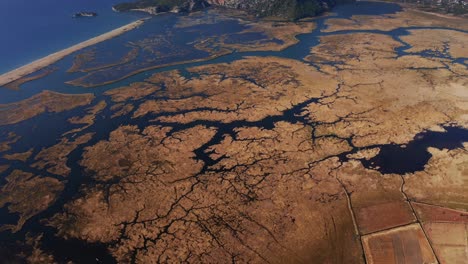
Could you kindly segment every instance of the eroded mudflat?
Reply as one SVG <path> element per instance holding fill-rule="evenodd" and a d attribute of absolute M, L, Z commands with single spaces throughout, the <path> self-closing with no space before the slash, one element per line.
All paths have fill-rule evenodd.
<path fill-rule="evenodd" d="M 69 175 L 70 169 L 66 164 L 68 160 L 67 157 L 77 146 L 84 144 L 90 140 L 94 134 L 88 133 L 74 139 L 70 140 L 64 137 L 59 143 L 49 148 L 43 149 L 38 153 L 35 157 L 36 162 L 31 167 L 42 169 L 46 169 L 47 172 L 65 177 Z"/>
<path fill-rule="evenodd" d="M 419 132 L 432 129 L 441 124 L 450 124 L 467 127 L 467 97 L 463 96 L 468 82 L 466 78 L 467 71 L 465 67 L 444 58 L 427 58 L 416 55 L 397 56 L 395 48 L 403 45 L 386 35 L 365 33 L 337 35 L 322 37 L 321 44 L 313 48 L 307 60 L 317 65 L 322 70 L 342 81 L 339 92 L 332 98 L 308 106 L 308 111 L 314 120 L 323 121 L 317 128 L 318 133 L 323 134 L 332 133 L 345 138 L 352 138 L 354 145 L 362 147 L 377 144 L 386 144 L 391 143 L 404 144 L 411 140 Z M 372 43 L 380 43 L 378 48 Z M 463 37 L 468 40 L 468 33 Z"/>
<path fill-rule="evenodd" d="M 394 48 L 400 44 L 379 34 L 358 34 L 334 37 L 333 41 L 324 40 L 313 52 L 321 55 L 324 60 L 341 60 L 342 64 L 321 66 L 324 72 L 296 61 L 276 58 L 248 58 L 231 63 L 190 68 L 188 75 L 175 71 L 155 74 L 143 82 L 106 92 L 114 103 L 135 106 L 135 112 L 129 113 L 134 120 L 149 119 L 154 125 L 141 129 L 123 126 L 111 133 L 111 138 L 86 149 L 82 165 L 100 184 L 87 190 L 82 198 L 68 204 L 64 213 L 56 215 L 52 223 L 63 236 L 79 238 L 91 242 L 99 241 L 112 244 L 110 250 L 118 260 L 144 262 L 157 257 L 164 261 L 183 260 L 206 262 L 222 259 L 259 262 L 293 258 L 299 263 L 311 260 L 361 262 L 361 234 L 370 246 L 366 253 L 368 258 L 378 253 L 372 251 L 378 240 L 366 238 L 372 234 L 413 224 L 421 230 L 418 217 L 414 212 L 411 181 L 399 175 L 384 175 L 361 164 L 360 159 L 369 159 L 378 154 L 378 145 L 391 143 L 404 144 L 412 140 L 417 133 L 444 125 L 466 126 L 466 98 L 454 96 L 448 83 L 464 83 L 465 79 L 440 66 L 452 64 L 444 59 L 428 59 L 416 56 L 394 58 Z M 421 259 L 430 261 L 435 257 L 423 236 L 420 246 L 425 248 Z M 353 48 L 341 50 L 335 55 L 327 53 L 338 40 Z M 418 231 L 403 234 L 411 251 L 413 235 L 425 234 Z M 387 44 L 375 50 L 366 42 L 379 41 Z M 430 67 L 414 69 L 414 58 Z M 337 249 L 353 249 L 354 254 L 336 254 Z M 402 83 L 410 83 L 412 88 L 402 87 Z M 133 204 L 134 212 L 129 214 L 128 209 Z"/>
<path fill-rule="evenodd" d="M 87 190 L 86 196 L 66 206 L 66 212 L 55 217 L 51 224 L 60 229 L 61 235 L 75 237 L 88 241 L 117 242 L 110 250 L 119 261 L 126 262 L 134 259 L 139 262 L 148 262 L 155 258 L 165 261 L 176 261 L 185 259 L 195 262 L 214 262 L 233 258 L 239 261 L 255 260 L 259 262 L 293 258 L 297 262 L 306 262 L 319 259 L 349 262 L 359 258 L 359 246 L 354 237 L 353 225 L 349 214 L 343 189 L 332 179 L 316 180 L 307 165 L 308 157 L 314 150 L 308 141 L 310 129 L 286 123 L 279 123 L 275 129 L 257 133 L 264 140 L 254 137 L 248 140 L 249 131 L 237 131 L 238 140 L 234 142 L 227 138 L 209 152 L 228 156 L 218 165 L 208 168 L 194 153 L 212 138 L 217 129 L 198 126 L 171 134 L 169 127 L 150 126 L 141 131 L 134 127 L 121 127 L 112 133 L 109 141 L 102 141 L 86 150 L 82 164 L 100 184 Z M 335 247 L 353 249 L 354 254 L 335 255 Z M 333 142 L 324 141 L 322 149 L 330 148 L 331 153 L 335 153 Z M 235 145 L 228 149 L 239 153 L 228 153 L 224 141 Z M 317 189 L 321 192 L 304 191 Z M 243 153 L 253 156 L 247 158 Z"/>
<path fill-rule="evenodd" d="M 295 37 L 300 34 L 309 33 L 315 28 L 315 23 L 311 22 L 298 22 L 294 23 L 286 22 L 278 22 L 261 21 L 255 22 L 245 23 L 248 28 L 235 35 L 223 35 L 219 37 L 210 39 L 199 46 L 202 50 L 208 44 L 210 48 L 217 47 L 229 50 L 244 51 L 279 51 L 299 42 L 299 40 Z M 266 37 L 251 41 L 239 41 L 244 37 L 256 34 L 263 35 Z"/>
<path fill-rule="evenodd" d="M 119 55 L 113 54 L 105 48 L 96 48 L 88 50 L 76 55 L 72 67 L 67 71 L 72 72 L 82 71 L 87 74 L 66 83 L 76 86 L 94 87 L 115 82 L 136 74 L 153 69 L 192 62 L 198 62 L 205 61 L 236 52 L 259 51 L 279 51 L 298 43 L 297 35 L 312 32 L 316 24 L 310 21 L 299 21 L 294 23 L 277 21 L 268 21 L 255 19 L 244 14 L 232 14 L 228 11 L 217 10 L 195 14 L 178 19 L 172 28 L 163 31 L 153 29 L 160 26 L 152 24 L 147 25 L 142 29 L 146 34 L 124 42 L 112 44 L 119 50 L 124 49 Z"/>
<path fill-rule="evenodd" d="M 311 32 L 316 26 L 315 22 L 306 20 L 302 20 L 292 23 L 278 19 L 258 19 L 251 15 L 241 11 L 235 10 L 224 9 L 220 10 L 211 10 L 201 13 L 193 13 L 188 16 L 181 17 L 175 26 L 177 28 L 188 28 L 196 26 L 207 26 L 214 25 L 222 21 L 236 21 L 246 28 L 235 34 L 225 34 L 206 40 L 214 46 L 219 46 L 224 48 L 235 49 L 239 51 L 265 51 L 269 50 L 276 51 L 286 48 L 298 42 L 297 35 Z M 242 39 L 250 35 L 257 35 L 257 38 L 250 41 Z"/>
<path fill-rule="evenodd" d="M 190 73 L 198 77 L 187 79 L 177 71 L 167 72 L 155 75 L 147 80 L 150 82 L 166 88 L 162 91 L 154 93 L 156 97 L 166 97 L 166 100 L 153 99 L 149 96 L 134 113 L 134 117 L 140 117 L 148 114 L 161 115 L 155 119 L 165 122 L 189 123 L 197 120 L 216 121 L 226 123 L 238 120 L 257 121 L 264 119 L 270 116 L 281 115 L 282 112 L 310 99 L 333 93 L 337 87 L 338 83 L 301 62 L 286 59 L 253 57 L 245 60 L 236 61 L 230 64 L 224 64 L 212 65 L 188 69 Z M 129 92 L 123 89 L 124 94 Z M 150 88 L 145 88 L 148 93 Z"/>
<path fill-rule="evenodd" d="M 466 147 L 452 150 L 441 150 L 432 148 L 428 149 L 432 156 L 424 171 L 411 174 L 406 176 L 406 183 L 405 187 L 409 196 L 414 200 L 467 211 L 468 209 L 468 198 L 466 195 L 468 188 L 468 165 L 467 154 L 468 148 L 466 143 L 465 146 Z"/>
<path fill-rule="evenodd" d="M 468 45 L 466 41 L 468 37 L 468 33 L 449 30 L 435 30 L 424 29 L 420 30 L 410 30 L 410 35 L 401 37 L 402 40 L 413 47 L 407 50 L 409 52 L 431 52 L 438 53 L 449 56 L 455 59 L 468 57 Z"/>
<path fill-rule="evenodd" d="M 41 221 L 54 229 L 58 238 L 103 246 L 113 258 L 122 263 L 175 262 L 216 263 L 232 262 L 357 263 L 437 263 L 462 263 L 466 258 L 462 250 L 467 246 L 459 235 L 466 228 L 468 157 L 466 142 L 449 149 L 428 148 L 432 156 L 422 171 L 414 170 L 404 174 L 388 174 L 363 164 L 381 154 L 390 143 L 403 146 L 414 141 L 421 132 L 436 131 L 443 132 L 451 126 L 468 129 L 467 67 L 458 60 L 463 57 L 468 34 L 452 30 L 414 29 L 402 40 L 384 34 L 359 32 L 323 36 L 304 61 L 273 57 L 247 57 L 227 63 L 211 64 L 157 73 L 131 84 L 107 91 L 96 101 L 92 95 L 81 95 L 79 102 L 46 92 L 47 109 L 37 97 L 4 107 L 19 112 L 5 124 L 18 122 L 33 116 L 25 105 L 36 105 L 34 113 L 64 111 L 81 105 L 82 112 L 65 120 L 74 127 L 61 135 L 52 146 L 33 151 L 27 158 L 25 153 L 11 150 L 22 137 L 12 134 L 6 135 L 1 147 L 8 157 L 25 166 L 25 171 L 14 170 L 7 165 L 0 165 L 9 175 L 2 191 L 3 204 L 9 204 L 8 210 L 20 214 L 20 222 L 7 228 L 18 231 L 27 219 L 44 211 L 53 203 L 68 179 L 80 178 L 79 191 Z M 31 259 L 43 257 L 51 261 L 55 256 L 42 245 L 49 241 L 37 233 L 26 242 L 32 250 Z M 418 19 L 420 23 L 443 24 L 449 22 Z M 48 185 L 54 195 L 47 196 L 41 191 Z M 29 170 L 39 170 L 44 177 L 31 174 Z M 32 190 L 34 195 L 25 198 L 24 193 Z M 347 29 L 343 25 L 334 30 Z M 398 50 L 406 46 L 406 53 Z M 31 199 L 44 202 L 31 203 Z"/>
<path fill-rule="evenodd" d="M 9 125 L 18 123 L 34 117 L 46 112 L 53 113 L 58 113 L 89 104 L 94 98 L 94 94 L 85 94 L 73 95 L 63 94 L 45 90 L 40 93 L 22 101 L 8 104 L 0 104 L 0 125 Z"/>
<path fill-rule="evenodd" d="M 427 13 L 414 10 L 405 9 L 404 11 L 393 14 L 383 16 L 357 15 L 353 16 L 349 19 L 333 18 L 326 21 L 327 28 L 323 32 L 333 32 L 343 30 L 377 30 L 388 31 L 403 27 L 445 27 L 464 30 L 468 30 L 468 26 L 466 23 L 466 19 L 457 17 L 442 17 L 435 14 Z"/>
<path fill-rule="evenodd" d="M 2 195 L 0 197 L 0 207 L 7 205 L 8 209 L 11 213 L 19 213 L 19 219 L 17 225 L 4 225 L 0 227 L 0 231 L 11 230 L 12 232 L 16 232 L 20 230 L 25 222 L 30 218 L 48 208 L 54 201 L 63 188 L 63 183 L 53 178 L 36 175 L 18 170 L 14 170 L 6 179 L 7 183 L 1 188 Z"/>

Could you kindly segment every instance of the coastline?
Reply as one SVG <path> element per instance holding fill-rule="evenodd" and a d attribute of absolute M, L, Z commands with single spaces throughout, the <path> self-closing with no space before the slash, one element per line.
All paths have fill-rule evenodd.
<path fill-rule="evenodd" d="M 192 60 L 175 62 L 159 65 L 151 66 L 139 69 L 129 73 L 129 74 L 124 75 L 117 79 L 108 81 L 102 83 L 90 85 L 81 84 L 79 83 L 75 83 L 76 80 L 71 80 L 64 83 L 75 86 L 79 86 L 85 88 L 92 88 L 112 84 L 130 77 L 143 73 L 147 71 L 153 70 L 180 65 L 192 64 L 194 63 L 211 61 L 224 56 L 235 53 L 232 49 L 227 51 L 221 52 L 217 54 L 214 54 L 205 58 L 194 59 Z M 289 45 L 285 45 L 279 49 L 261 50 L 252 50 L 240 51 L 244 52 L 267 51 L 280 52 L 300 42 L 300 40 L 296 37 L 305 33 L 299 33 L 292 38 L 294 39 Z M 314 29 L 316 28 L 314 25 Z"/>
<path fill-rule="evenodd" d="M 19 79 L 35 72 L 54 63 L 75 52 L 85 48 L 116 37 L 126 32 L 134 29 L 142 25 L 147 18 L 143 18 L 118 28 L 95 37 L 74 45 L 70 47 L 51 54 L 47 56 L 32 62 L 28 64 L 8 72 L 0 75 L 0 86 L 3 86 Z"/>

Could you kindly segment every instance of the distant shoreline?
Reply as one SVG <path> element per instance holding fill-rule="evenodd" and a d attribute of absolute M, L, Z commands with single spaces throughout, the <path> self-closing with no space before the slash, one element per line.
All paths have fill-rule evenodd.
<path fill-rule="evenodd" d="M 116 37 L 126 32 L 134 29 L 142 25 L 147 18 L 143 18 L 108 32 L 82 42 L 60 51 L 56 52 L 18 68 L 8 72 L 0 75 L 0 86 L 3 86 L 35 72 L 56 62 L 73 53 L 82 49 Z"/>

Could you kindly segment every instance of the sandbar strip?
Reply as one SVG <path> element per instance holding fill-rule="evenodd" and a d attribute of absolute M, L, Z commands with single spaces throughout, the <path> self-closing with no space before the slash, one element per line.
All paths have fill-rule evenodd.
<path fill-rule="evenodd" d="M 103 34 L 80 43 L 65 49 L 49 55 L 45 57 L 32 62 L 26 65 L 1 75 L 0 76 L 0 86 L 3 86 L 25 76 L 26 76 L 52 64 L 77 51 L 104 41 L 118 36 L 126 32 L 134 29 L 142 25 L 147 18 L 138 20 L 126 25 Z"/>

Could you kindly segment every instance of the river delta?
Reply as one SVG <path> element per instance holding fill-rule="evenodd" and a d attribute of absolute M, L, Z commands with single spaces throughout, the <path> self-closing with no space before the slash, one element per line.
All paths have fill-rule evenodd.
<path fill-rule="evenodd" d="M 71 55 L 42 71 L 1 89 L 0 110 L 0 255 L 13 261 L 20 259 L 33 263 L 67 262 L 80 263 L 325 263 L 461 263 L 468 258 L 468 195 L 468 22 L 461 18 L 443 17 L 401 8 L 397 5 L 373 2 L 341 6 L 325 16 L 298 22 L 254 21 L 237 13 L 213 9 L 188 15 L 163 15 L 149 19 L 139 28 Z"/>

